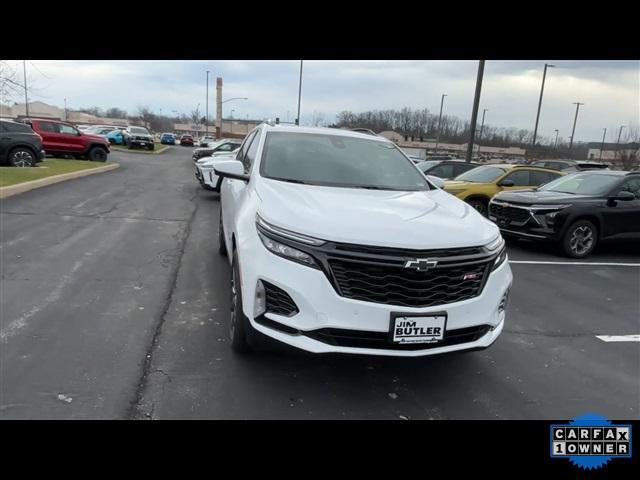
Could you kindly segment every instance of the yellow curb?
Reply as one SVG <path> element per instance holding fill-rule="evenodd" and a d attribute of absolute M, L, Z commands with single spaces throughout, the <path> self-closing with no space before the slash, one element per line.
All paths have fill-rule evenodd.
<path fill-rule="evenodd" d="M 14 185 L 4 187 L 0 187 L 0 198 L 4 198 L 42 187 L 73 179 L 91 175 L 105 172 L 119 168 L 120 164 L 116 163 L 105 165 L 105 166 L 57 175 L 36 180 L 29 181 Z"/>

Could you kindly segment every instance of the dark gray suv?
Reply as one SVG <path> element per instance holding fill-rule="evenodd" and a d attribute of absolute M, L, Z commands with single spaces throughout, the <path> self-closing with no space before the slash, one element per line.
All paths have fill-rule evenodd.
<path fill-rule="evenodd" d="M 29 125 L 6 120 L 0 120 L 0 164 L 21 167 L 29 167 L 34 166 L 45 158 L 45 154 L 42 144 L 42 137 L 34 131 Z"/>

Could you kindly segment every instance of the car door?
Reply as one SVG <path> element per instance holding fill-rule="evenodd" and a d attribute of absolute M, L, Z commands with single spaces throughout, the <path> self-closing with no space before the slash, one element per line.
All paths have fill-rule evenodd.
<path fill-rule="evenodd" d="M 60 151 L 65 151 L 64 139 L 61 137 L 57 123 L 46 121 L 34 121 L 33 124 L 37 133 L 41 135 L 43 139 L 43 147 L 46 152 L 53 151 L 57 152 Z"/>
<path fill-rule="evenodd" d="M 14 140 L 14 134 L 8 126 L 6 126 L 5 122 L 0 121 L 0 161 L 1 159 L 3 164 L 5 160 L 9 160 L 6 157 L 9 152 L 10 146 Z"/>
<path fill-rule="evenodd" d="M 530 171 L 527 169 L 514 168 L 505 176 L 497 183 L 501 191 L 504 190 L 519 190 L 529 188 L 530 182 Z M 505 186 L 500 184 L 505 181 L 513 181 L 515 185 L 511 186 Z"/>
<path fill-rule="evenodd" d="M 84 151 L 85 147 L 83 142 L 81 138 L 81 133 L 76 129 L 70 125 L 64 124 L 58 124 L 61 138 L 65 145 L 65 151 L 73 153 L 79 153 Z"/>
<path fill-rule="evenodd" d="M 604 230 L 606 236 L 620 235 L 627 237 L 640 238 L 640 174 L 626 179 L 610 194 L 615 195 L 623 191 L 634 193 L 635 200 L 611 200 L 607 202 L 607 207 L 603 212 Z"/>
<path fill-rule="evenodd" d="M 244 181 L 226 178 L 222 181 L 220 196 L 221 211 L 223 216 L 223 226 L 226 237 L 227 245 L 230 245 L 230 238 L 231 234 L 234 230 L 233 223 L 236 213 L 244 194 L 247 185 Z M 259 129 L 256 129 L 246 137 L 235 158 L 235 160 L 242 162 L 245 167 L 245 172 L 247 172 L 246 165 L 247 159 L 245 158 L 249 148 L 254 138 L 258 136 Z"/>

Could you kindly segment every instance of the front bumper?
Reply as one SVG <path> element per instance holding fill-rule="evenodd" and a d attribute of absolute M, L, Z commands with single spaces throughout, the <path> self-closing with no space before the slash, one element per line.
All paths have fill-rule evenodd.
<path fill-rule="evenodd" d="M 195 172 L 195 176 L 199 180 L 201 184 L 207 185 L 213 189 L 217 189 L 219 178 L 214 172 L 213 168 L 204 168 L 196 165 Z"/>
<path fill-rule="evenodd" d="M 486 348 L 495 341 L 503 329 L 505 317 L 504 311 L 499 311 L 500 302 L 512 283 L 513 277 L 507 260 L 490 275 L 480 295 L 471 299 L 449 304 L 422 308 L 402 307 L 350 299 L 338 295 L 323 272 L 279 257 L 266 250 L 257 237 L 239 245 L 244 312 L 255 329 L 276 340 L 312 353 L 344 353 L 411 357 L 432 355 L 471 349 Z M 423 349 L 405 350 L 383 345 L 377 348 L 364 348 L 334 345 L 320 340 L 314 331 L 330 329 L 377 332 L 378 336 L 389 332 L 391 312 L 412 313 L 447 313 L 446 332 L 473 327 L 487 326 L 487 331 L 479 338 L 470 342 L 438 347 L 427 343 Z M 287 333 L 263 324 L 253 318 L 255 290 L 257 279 L 269 282 L 285 291 L 297 305 L 299 312 L 290 317 L 268 313 L 263 314 L 268 319 L 298 332 Z M 243 263 L 243 257 L 251 260 Z"/>
<path fill-rule="evenodd" d="M 562 217 L 556 216 L 554 220 L 550 220 L 542 213 L 527 208 L 511 207 L 512 208 L 518 208 L 522 213 L 516 218 L 505 215 L 496 214 L 492 208 L 493 202 L 491 202 L 489 209 L 488 218 L 495 223 L 500 229 L 503 235 L 527 239 L 545 241 L 558 241 L 560 238 L 560 228 L 562 225 Z"/>

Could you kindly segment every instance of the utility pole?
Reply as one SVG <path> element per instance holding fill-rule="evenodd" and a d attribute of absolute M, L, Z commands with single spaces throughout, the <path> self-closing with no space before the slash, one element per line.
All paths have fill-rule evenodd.
<path fill-rule="evenodd" d="M 606 133 L 607 129 L 605 128 L 603 129 L 604 131 L 601 146 L 600 150 L 599 161 L 603 160 L 602 159 L 602 154 L 604 146 Z"/>
<path fill-rule="evenodd" d="M 620 125 L 619 133 L 616 145 L 616 149 L 614 154 L 614 158 L 617 159 L 619 148 L 620 141 L 621 137 L 622 129 L 626 127 L 623 124 L 621 127 Z"/>
<path fill-rule="evenodd" d="M 478 150 L 477 154 L 479 157 L 481 147 L 480 142 L 482 138 L 483 129 L 484 125 L 486 111 L 488 111 L 488 109 L 483 109 L 483 115 L 482 120 L 481 127 L 478 139 Z"/>
<path fill-rule="evenodd" d="M 442 94 L 440 111 L 438 125 L 438 130 L 435 149 L 435 153 L 438 153 L 438 149 L 440 137 L 441 129 L 441 124 L 443 109 L 444 98 L 448 95 L 446 94 Z"/>
<path fill-rule="evenodd" d="M 29 118 L 29 109 L 28 102 L 27 87 L 26 66 L 26 60 L 23 60 L 23 64 L 24 84 L 25 104 L 25 107 L 26 117 Z"/>
<path fill-rule="evenodd" d="M 208 135 L 208 108 L 209 88 L 209 75 L 210 71 L 206 70 L 206 103 L 205 130 L 205 136 Z"/>
<path fill-rule="evenodd" d="M 301 98 L 302 78 L 303 64 L 303 60 L 300 60 L 300 64 L 299 85 L 299 89 L 298 106 L 296 122 L 295 121 L 296 125 L 300 125 L 300 118 Z"/>
<path fill-rule="evenodd" d="M 471 122 L 470 129 L 470 137 L 469 142 L 467 148 L 467 155 L 466 162 L 471 162 L 472 157 L 473 153 L 473 148 L 475 137 L 475 133 L 479 103 L 480 100 L 483 75 L 485 60 L 480 60 L 479 62 L 478 69 L 474 99 Z"/>
<path fill-rule="evenodd" d="M 556 135 L 555 140 L 554 149 L 557 149 L 557 145 L 558 139 L 559 130 L 557 129 L 555 129 Z"/>
<path fill-rule="evenodd" d="M 539 100 L 534 131 L 533 138 L 533 146 L 535 149 L 539 119 L 541 108 L 546 77 L 547 69 L 549 67 L 555 67 L 555 65 L 551 65 L 545 63 L 542 82 Z"/>
<path fill-rule="evenodd" d="M 577 121 L 578 113 L 580 105 L 584 105 L 584 103 L 578 102 L 573 102 L 573 104 L 576 104 L 576 113 L 575 115 L 571 138 L 569 148 L 569 150 L 571 150 L 573 145 L 575 130 Z"/>

